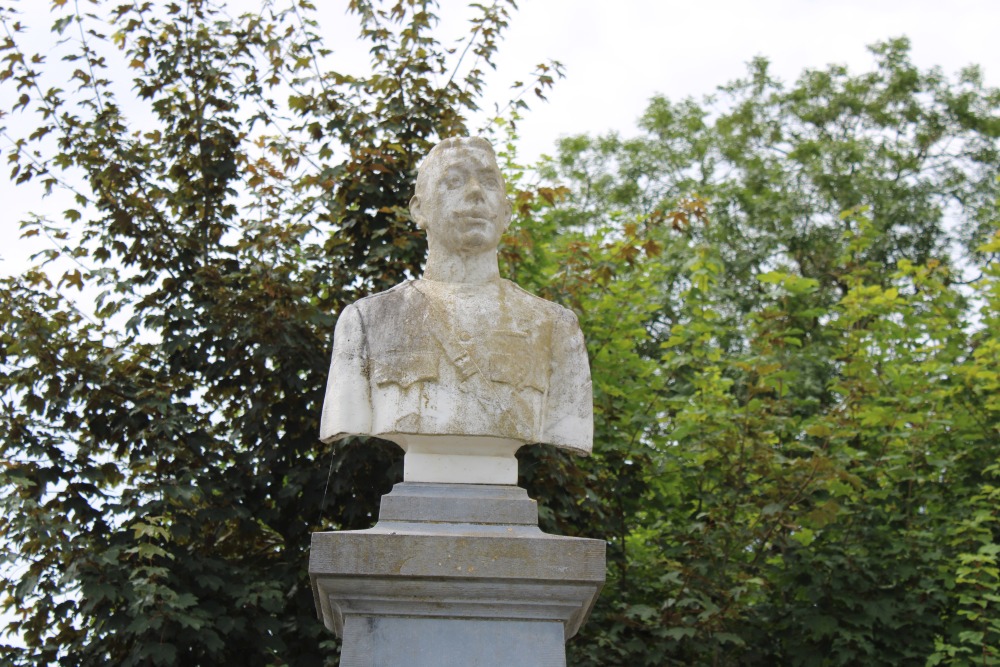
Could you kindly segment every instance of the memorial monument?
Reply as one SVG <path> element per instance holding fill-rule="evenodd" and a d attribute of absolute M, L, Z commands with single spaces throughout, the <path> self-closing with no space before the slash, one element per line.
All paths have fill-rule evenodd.
<path fill-rule="evenodd" d="M 496 248 L 511 219 L 511 208 L 491 145 L 481 138 L 454 138 L 434 146 L 419 169 L 410 215 L 429 238 L 425 275 L 351 304 L 338 319 L 320 430 L 321 440 L 329 443 L 356 434 L 388 439 L 404 449 L 404 482 L 383 498 L 378 524 L 370 530 L 314 533 L 309 569 L 318 610 L 328 627 L 344 637 L 341 665 L 565 665 L 564 643 L 586 618 L 604 581 L 604 541 L 544 535 L 537 527 L 537 505 L 517 486 L 516 450 L 527 443 L 548 443 L 587 455 L 593 447 L 592 392 L 586 348 L 573 312 L 532 295 L 499 276 Z"/>
<path fill-rule="evenodd" d="M 491 146 L 484 139 L 446 140 L 432 149 L 418 172 L 416 193 L 410 201 L 411 216 L 427 234 L 429 251 L 424 279 L 410 281 L 352 304 L 341 314 L 335 331 L 333 355 L 321 424 L 321 439 L 326 443 L 351 435 L 370 435 L 394 441 L 405 450 L 404 481 L 517 484 L 515 450 L 526 443 L 549 443 L 587 454 L 592 448 L 592 393 L 586 349 L 575 315 L 565 308 L 531 295 L 498 275 L 497 246 L 511 219 L 511 208 Z"/>

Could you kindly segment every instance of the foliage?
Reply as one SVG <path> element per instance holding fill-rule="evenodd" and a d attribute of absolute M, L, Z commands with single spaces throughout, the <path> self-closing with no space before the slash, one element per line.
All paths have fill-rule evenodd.
<path fill-rule="evenodd" d="M 470 6 L 471 26 L 459 52 L 438 42 L 431 0 L 346 3 L 370 51 L 370 68 L 360 73 L 336 71 L 308 2 L 264 2 L 258 11 L 231 17 L 224 3 L 203 0 L 163 3 L 71 3 L 55 0 L 52 39 L 30 34 L 14 9 L 3 9 L 2 84 L 11 120 L 30 112 L 36 125 L 23 133 L 5 129 L 12 180 L 41 184 L 54 197 L 70 192 L 71 204 L 60 217 L 25 221 L 24 235 L 47 235 L 54 244 L 34 269 L 4 281 L 0 293 L 0 385 L 2 444 L 0 539 L 9 568 L 2 603 L 26 649 L 4 648 L 12 664 L 331 664 L 337 645 L 316 617 L 306 571 L 309 534 L 316 529 L 368 527 L 380 497 L 400 475 L 399 455 L 388 443 L 319 444 L 316 431 L 334 321 L 343 305 L 419 272 L 425 244 L 405 213 L 417 162 L 440 138 L 463 133 L 482 96 L 484 69 L 491 66 L 514 2 Z M 542 65 L 532 87 L 547 89 L 557 71 Z"/>
<path fill-rule="evenodd" d="M 583 503 L 554 505 L 553 526 L 602 525 L 609 542 L 609 582 L 584 635 L 570 645 L 573 665 L 778 664 L 803 665 L 997 664 L 997 464 L 1000 433 L 996 410 L 998 171 L 1000 93 L 984 88 L 974 67 L 951 81 L 935 70 L 920 73 L 909 61 L 905 39 L 874 46 L 876 70 L 856 76 L 839 67 L 807 72 L 791 87 L 771 79 L 763 59 L 750 64 L 750 79 L 727 86 L 704 104 L 654 99 L 642 120 L 640 137 L 574 137 L 564 140 L 533 193 L 520 193 L 522 225 L 533 233 L 515 238 L 506 260 L 522 282 L 578 308 L 591 354 L 597 416 L 596 457 L 580 467 Z"/>

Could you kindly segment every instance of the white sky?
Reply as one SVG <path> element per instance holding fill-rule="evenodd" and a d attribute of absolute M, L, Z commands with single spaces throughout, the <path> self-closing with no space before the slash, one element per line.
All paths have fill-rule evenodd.
<path fill-rule="evenodd" d="M 629 135 L 651 96 L 661 93 L 673 99 L 709 94 L 719 85 L 746 74 L 745 63 L 758 54 L 770 58 L 775 76 L 791 81 L 806 67 L 821 67 L 833 62 L 847 64 L 854 72 L 869 68 L 873 62 L 865 46 L 901 34 L 911 38 L 915 63 L 922 68 L 938 65 L 949 75 L 972 63 L 982 65 L 989 85 L 1000 85 L 1000 41 L 995 32 L 1000 23 L 1000 0 L 700 0 L 521 0 L 497 57 L 498 71 L 489 75 L 484 107 L 506 102 L 510 83 L 527 78 L 536 64 L 552 58 L 564 64 L 567 76 L 548 93 L 549 103 L 534 101 L 519 126 L 521 159 L 528 164 L 544 153 L 553 153 L 555 139 L 571 134 L 615 130 Z M 56 214 L 65 207 L 61 202 L 41 199 L 39 190 L 14 186 L 2 179 L 0 197 L 6 211 L 0 221 L 0 275 L 21 269 L 29 252 L 42 246 L 18 241 L 18 223 L 29 211 Z M 321 25 L 328 36 L 327 46 L 335 50 L 334 65 L 355 72 L 365 67 L 365 49 L 353 43 L 357 22 L 345 14 L 346 0 L 319 0 Z M 439 38 L 447 44 L 465 34 L 468 11 L 464 0 L 441 0 Z M 21 1 L 26 23 L 46 32 L 52 19 L 47 0 Z M 234 14 L 258 7 L 257 0 L 229 1 Z M 9 109 L 12 91 L 5 86 L 2 106 Z M 5 155 L 8 142 L 0 140 Z"/>
<path fill-rule="evenodd" d="M 703 0 L 699 1 L 657 0 L 526 0 L 508 35 L 509 49 L 502 53 L 503 67 L 527 68 L 531 60 L 551 57 L 565 63 L 567 78 L 557 84 L 548 105 L 536 105 L 521 125 L 524 154 L 548 151 L 553 139 L 561 135 L 611 130 L 630 132 L 649 98 L 658 92 L 674 99 L 711 93 L 717 86 L 746 74 L 745 63 L 758 54 L 770 58 L 775 75 L 790 82 L 806 67 L 818 68 L 834 62 L 847 65 L 856 72 L 872 67 L 867 45 L 904 34 L 912 40 L 914 61 L 921 69 L 937 65 L 950 75 L 970 63 L 983 66 L 988 83 L 996 86 L 1000 80 L 1000 3 L 996 0 Z"/>

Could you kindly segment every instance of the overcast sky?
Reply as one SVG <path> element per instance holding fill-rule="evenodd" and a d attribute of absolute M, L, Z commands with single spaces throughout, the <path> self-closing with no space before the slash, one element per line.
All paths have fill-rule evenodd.
<path fill-rule="evenodd" d="M 938 65 L 949 75 L 970 64 L 982 65 L 989 85 L 1000 86 L 1000 0 L 695 0 L 524 0 L 508 35 L 506 49 L 501 50 L 501 75 L 528 70 L 533 62 L 549 57 L 565 63 L 567 77 L 551 92 L 549 104 L 535 105 L 521 125 L 523 152 L 535 154 L 550 150 L 554 139 L 565 134 L 618 130 L 628 134 L 652 95 L 663 94 L 674 99 L 711 93 L 717 86 L 744 75 L 747 61 L 760 54 L 771 60 L 775 76 L 793 81 L 803 69 L 839 62 L 858 72 L 871 67 L 872 59 L 866 45 L 905 34 L 912 40 L 914 63 L 923 68 Z"/>
<path fill-rule="evenodd" d="M 948 75 L 973 62 L 983 67 L 989 85 L 1000 86 L 1000 0 L 685 0 L 521 0 L 497 57 L 498 71 L 489 75 L 485 103 L 489 106 L 509 100 L 508 85 L 526 78 L 537 63 L 553 58 L 565 64 L 566 78 L 557 82 L 546 103 L 534 102 L 519 127 L 521 159 L 527 163 L 552 150 L 556 139 L 569 134 L 615 130 L 628 135 L 653 94 L 663 94 L 674 99 L 711 93 L 717 86 L 743 75 L 748 60 L 760 54 L 771 59 L 775 76 L 792 81 L 805 67 L 822 67 L 835 61 L 861 72 L 873 63 L 866 46 L 876 41 L 906 34 L 913 42 L 913 58 L 919 67 L 940 66 Z M 0 230 L 0 274 L 11 273 L 23 268 L 28 246 L 17 241 L 17 222 L 30 211 L 58 213 L 64 206 L 39 198 L 38 190 L 15 188 L 5 180 L 0 181 L 0 196 L 6 211 Z M 321 22 L 337 68 L 359 72 L 365 64 L 366 50 L 355 43 L 356 21 L 345 13 L 346 0 L 319 0 Z M 463 0 L 441 0 L 439 38 L 447 44 L 465 34 L 469 13 Z M 48 0 L 23 0 L 26 22 L 46 31 L 52 19 Z M 233 14 L 254 9 L 257 0 L 231 1 Z M 3 88 L 3 108 L 11 107 L 10 86 Z M 0 141 L 6 154 L 9 143 Z"/>

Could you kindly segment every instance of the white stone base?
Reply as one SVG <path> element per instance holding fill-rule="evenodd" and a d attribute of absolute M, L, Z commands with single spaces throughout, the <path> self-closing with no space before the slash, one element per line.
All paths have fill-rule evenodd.
<path fill-rule="evenodd" d="M 370 530 L 313 533 L 309 570 L 317 611 L 327 628 L 343 638 L 340 667 L 565 667 L 565 642 L 577 633 L 592 609 L 605 579 L 605 541 L 547 535 L 537 528 L 537 506 L 522 489 L 511 486 L 412 484 L 403 482 L 383 497 L 378 524 Z"/>
<path fill-rule="evenodd" d="M 404 482 L 464 484 L 517 485 L 518 463 L 515 454 L 522 442 L 486 436 L 476 437 L 395 435 L 391 439 L 405 449 L 404 464 Z"/>
<path fill-rule="evenodd" d="M 404 482 L 411 482 L 485 484 L 504 485 L 516 485 L 518 476 L 518 463 L 515 457 L 498 457 L 432 454 L 410 451 L 404 455 Z"/>

